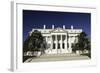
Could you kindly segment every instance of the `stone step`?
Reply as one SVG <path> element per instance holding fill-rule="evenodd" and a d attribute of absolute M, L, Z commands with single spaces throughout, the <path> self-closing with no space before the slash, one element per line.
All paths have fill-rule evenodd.
<path fill-rule="evenodd" d="M 68 57 L 75 56 L 81 56 L 79 55 L 74 53 L 72 54 L 46 54 L 39 56 L 42 57 L 57 57 L 64 56 Z"/>

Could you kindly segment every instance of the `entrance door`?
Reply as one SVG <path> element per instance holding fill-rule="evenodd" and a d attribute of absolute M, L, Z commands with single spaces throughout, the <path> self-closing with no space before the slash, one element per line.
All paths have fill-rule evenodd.
<path fill-rule="evenodd" d="M 59 42 L 58 44 L 57 50 L 57 54 L 61 54 L 61 47 L 59 46 L 61 46 Z"/>

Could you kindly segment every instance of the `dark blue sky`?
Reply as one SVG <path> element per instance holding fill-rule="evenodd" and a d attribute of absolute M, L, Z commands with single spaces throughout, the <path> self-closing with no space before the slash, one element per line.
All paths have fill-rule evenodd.
<path fill-rule="evenodd" d="M 56 26 L 54 27 L 62 27 L 64 25 L 67 27 L 65 28 L 70 28 L 71 25 L 73 25 L 75 29 L 80 28 L 78 29 L 83 29 L 84 33 L 85 31 L 86 33 L 90 38 L 91 32 L 91 14 L 89 13 L 82 13 L 68 12 L 57 12 L 51 11 L 53 12 L 49 11 L 39 11 L 27 10 L 23 10 L 23 35 L 24 41 L 28 35 L 28 32 L 32 30 L 32 28 L 43 28 L 44 23 L 46 26 L 46 28 L 51 28 L 52 26 L 52 24 Z"/>

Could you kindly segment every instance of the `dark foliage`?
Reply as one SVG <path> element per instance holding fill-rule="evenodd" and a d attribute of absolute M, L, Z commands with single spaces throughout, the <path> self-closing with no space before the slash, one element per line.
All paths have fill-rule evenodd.
<path fill-rule="evenodd" d="M 91 47 L 89 38 L 87 38 L 87 36 L 85 32 L 82 32 L 82 34 L 81 32 L 79 36 L 78 34 L 78 42 L 72 45 L 73 50 L 72 48 L 73 51 L 80 50 L 82 51 L 86 49 L 86 50 L 91 51 Z"/>
<path fill-rule="evenodd" d="M 23 50 L 24 52 L 29 51 L 43 51 L 46 47 L 46 42 L 44 38 L 41 33 L 42 32 L 37 31 L 39 30 L 34 30 L 34 33 L 33 31 L 29 37 L 28 35 L 28 37 L 24 42 L 23 46 Z"/>

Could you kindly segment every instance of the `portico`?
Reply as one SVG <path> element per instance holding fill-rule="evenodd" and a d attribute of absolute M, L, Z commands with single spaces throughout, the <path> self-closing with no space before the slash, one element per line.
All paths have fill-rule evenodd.
<path fill-rule="evenodd" d="M 59 31 L 60 32 L 55 32 L 53 33 L 52 31 L 51 38 L 51 48 L 50 48 L 53 54 L 54 53 L 65 53 L 63 52 L 67 53 L 68 52 L 67 43 L 67 33 L 63 33 Z"/>

